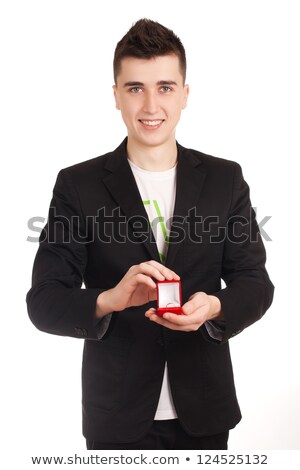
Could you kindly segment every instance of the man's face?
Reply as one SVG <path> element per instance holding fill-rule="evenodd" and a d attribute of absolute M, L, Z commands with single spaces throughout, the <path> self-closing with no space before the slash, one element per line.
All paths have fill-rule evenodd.
<path fill-rule="evenodd" d="M 113 86 L 117 110 L 120 110 L 128 132 L 128 137 L 132 143 L 147 146 L 160 146 L 175 139 L 175 129 L 180 117 L 182 109 L 186 106 L 189 89 L 187 85 L 183 85 L 183 78 L 180 71 L 179 60 L 175 54 L 174 55 L 160 56 L 150 59 L 126 58 L 122 60 L 120 73 L 117 78 L 117 84 Z"/>

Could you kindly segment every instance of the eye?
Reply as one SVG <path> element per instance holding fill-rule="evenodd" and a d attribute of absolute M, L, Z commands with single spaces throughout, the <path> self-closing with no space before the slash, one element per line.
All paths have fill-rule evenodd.
<path fill-rule="evenodd" d="M 133 88 L 129 88 L 129 92 L 134 93 L 134 94 L 137 93 L 141 92 L 143 90 L 139 87 L 131 87 Z"/>
<path fill-rule="evenodd" d="M 169 93 L 172 89 L 171 87 L 167 86 L 163 86 L 159 89 L 163 92 L 161 93 Z"/>

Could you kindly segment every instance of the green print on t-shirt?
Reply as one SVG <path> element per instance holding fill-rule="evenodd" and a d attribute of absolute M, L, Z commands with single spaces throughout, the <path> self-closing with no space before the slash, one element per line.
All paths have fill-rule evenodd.
<path fill-rule="evenodd" d="M 164 221 L 164 217 L 161 213 L 157 200 L 152 200 L 156 212 L 163 235 L 165 243 L 165 249 L 167 250 L 169 239 L 167 234 L 167 230 Z M 166 259 L 166 257 L 163 253 L 159 252 L 160 260 L 161 258 L 162 263 L 165 263 Z M 145 206 L 151 204 L 151 200 L 144 200 L 143 202 Z M 152 227 L 153 225 L 153 220 L 150 220 L 150 223 Z"/>

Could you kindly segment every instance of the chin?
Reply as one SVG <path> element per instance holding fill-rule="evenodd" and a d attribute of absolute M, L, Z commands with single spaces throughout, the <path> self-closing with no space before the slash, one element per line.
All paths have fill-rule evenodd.
<path fill-rule="evenodd" d="M 142 138 L 138 139 L 141 144 L 151 147 L 158 146 L 162 145 L 171 140 L 173 136 L 172 135 L 166 136 L 158 136 L 152 135 L 154 136 L 150 136 L 147 138 Z"/>

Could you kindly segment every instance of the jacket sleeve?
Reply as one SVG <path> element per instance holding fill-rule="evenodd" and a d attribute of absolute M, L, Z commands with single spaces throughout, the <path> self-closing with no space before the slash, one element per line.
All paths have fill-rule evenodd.
<path fill-rule="evenodd" d="M 221 276 L 225 283 L 225 288 L 213 294 L 219 298 L 225 319 L 222 338 L 218 343 L 222 344 L 261 318 L 271 304 L 273 299 L 274 286 L 270 280 L 265 267 L 266 259 L 266 254 L 257 222 L 255 212 L 251 206 L 249 194 L 249 188 L 243 177 L 241 167 L 235 163 L 235 173 L 233 181 L 231 204 L 225 232 L 225 237 Z M 207 339 L 213 341 L 208 335 L 206 329 L 202 329 Z"/>
<path fill-rule="evenodd" d="M 95 321 L 94 316 L 97 296 L 105 289 L 97 288 L 82 288 L 83 277 L 87 262 L 87 252 L 89 240 L 77 193 L 68 170 L 61 170 L 57 178 L 49 211 L 48 221 L 41 233 L 39 246 L 33 267 L 32 286 L 26 297 L 29 317 L 35 326 L 42 331 L 58 335 L 81 338 L 98 339 L 102 321 Z M 107 318 L 105 322 L 107 330 Z M 102 336 L 106 331 L 102 331 Z"/>

